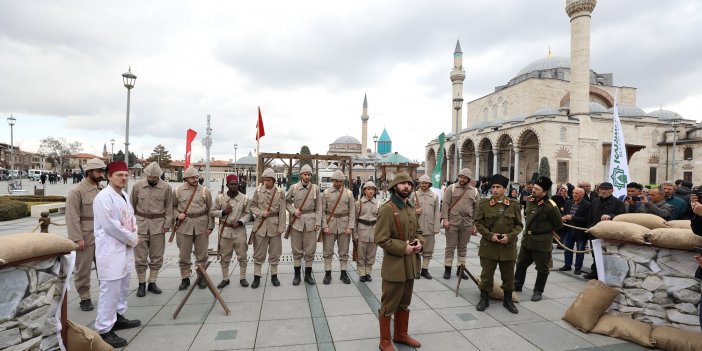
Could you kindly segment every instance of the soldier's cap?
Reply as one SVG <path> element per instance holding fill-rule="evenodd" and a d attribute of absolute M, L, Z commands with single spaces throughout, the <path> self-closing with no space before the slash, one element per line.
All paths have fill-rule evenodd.
<path fill-rule="evenodd" d="M 86 164 L 83 168 L 86 171 L 98 169 L 102 169 L 107 168 L 105 164 L 101 159 L 97 158 L 93 158 L 93 159 L 88 160 Z"/>
<path fill-rule="evenodd" d="M 342 181 L 346 178 L 345 177 L 342 171 L 338 170 L 334 171 L 331 177 L 332 180 L 337 180 Z"/>
<path fill-rule="evenodd" d="M 612 183 L 608 182 L 604 182 L 599 185 L 600 190 L 601 189 L 613 189 L 613 187 Z"/>
<path fill-rule="evenodd" d="M 199 173 L 198 172 L 194 167 L 190 166 L 184 171 L 183 178 L 198 177 L 199 177 Z"/>
<path fill-rule="evenodd" d="M 412 178 L 410 177 L 408 173 L 402 172 L 403 173 L 398 173 L 392 181 L 389 186 L 389 190 L 390 189 L 394 188 L 397 184 L 408 182 L 412 183 Z"/>
<path fill-rule="evenodd" d="M 540 177 L 539 177 L 534 185 L 538 185 L 541 189 L 547 192 L 549 191 L 553 183 L 552 182 L 549 177 L 542 176 Z"/>
<path fill-rule="evenodd" d="M 107 167 L 108 176 L 111 176 L 114 172 L 125 171 L 123 172 L 128 172 L 128 168 L 127 164 L 123 161 L 115 161 L 108 164 Z"/>
<path fill-rule="evenodd" d="M 631 182 L 626 185 L 626 188 L 634 188 L 640 190 L 644 189 L 642 188 L 644 187 L 640 184 L 635 182 Z"/>
<path fill-rule="evenodd" d="M 239 183 L 238 182 L 238 176 L 234 174 L 230 174 L 226 176 L 226 182 L 227 184 L 231 182 Z"/>
<path fill-rule="evenodd" d="M 304 165 L 301 167 L 300 174 L 307 173 L 312 174 L 312 168 L 308 165 Z"/>
<path fill-rule="evenodd" d="M 432 182 L 429 176 L 425 174 L 419 178 L 419 182 L 422 183 L 432 183 Z"/>
<path fill-rule="evenodd" d="M 368 187 L 375 188 L 373 189 L 377 190 L 377 187 L 373 181 L 368 181 L 362 186 L 363 190 Z"/>
<path fill-rule="evenodd" d="M 503 188 L 507 188 L 509 182 L 508 178 L 500 174 L 495 174 L 491 177 L 489 182 L 491 186 L 495 184 L 501 185 Z"/>
<path fill-rule="evenodd" d="M 263 178 L 270 178 L 275 180 L 275 173 L 273 169 L 271 168 L 266 168 L 263 172 L 261 176 Z"/>
<path fill-rule="evenodd" d="M 460 176 L 464 176 L 470 179 L 472 175 L 472 171 L 468 168 L 464 168 L 460 170 L 459 175 Z"/>
<path fill-rule="evenodd" d="M 159 177 L 161 176 L 163 172 L 156 161 L 155 161 L 153 162 L 152 162 L 144 168 L 144 173 L 146 176 Z"/>

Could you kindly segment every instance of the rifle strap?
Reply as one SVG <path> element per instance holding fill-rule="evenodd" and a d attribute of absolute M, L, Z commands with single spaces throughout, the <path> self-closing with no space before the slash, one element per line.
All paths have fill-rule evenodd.
<path fill-rule="evenodd" d="M 329 222 L 334 215 L 336 209 L 344 193 L 345 188 L 342 187 L 339 191 L 339 195 L 334 205 L 327 218 L 327 226 Z"/>
<path fill-rule="evenodd" d="M 396 227 L 398 232 L 399 239 L 403 241 L 405 241 L 404 234 L 400 221 L 399 214 L 399 209 L 391 200 L 387 202 L 392 207 L 394 216 L 395 218 Z"/>
<path fill-rule="evenodd" d="M 421 207 L 419 203 L 417 191 L 415 190 L 414 194 L 415 196 L 415 204 L 416 208 L 421 209 Z"/>
<path fill-rule="evenodd" d="M 266 210 L 266 212 L 269 212 L 273 202 L 274 202 L 275 198 L 277 194 L 277 189 L 274 185 L 274 190 L 273 195 L 272 195 Z M 264 222 L 268 217 L 262 217 L 261 221 L 257 227 L 256 230 L 253 231 L 253 233 L 256 233 L 262 226 Z"/>
<path fill-rule="evenodd" d="M 447 213 L 451 213 L 450 212 L 460 201 L 468 191 L 470 189 L 466 188 L 461 194 L 459 198 L 456 201 L 452 202 L 451 206 L 448 209 Z M 456 186 L 455 182 L 452 186 L 452 195 L 456 188 Z"/>
<path fill-rule="evenodd" d="M 308 191 L 303 199 L 301 204 L 299 208 L 295 209 L 298 211 L 302 211 L 302 210 L 304 206 L 305 205 L 310 193 L 314 191 L 314 186 L 313 184 L 309 184 L 310 188 L 309 187 Z M 290 223 L 290 227 L 288 228 L 292 228 L 292 224 L 296 221 L 298 217 L 294 216 L 292 216 L 292 219 Z"/>

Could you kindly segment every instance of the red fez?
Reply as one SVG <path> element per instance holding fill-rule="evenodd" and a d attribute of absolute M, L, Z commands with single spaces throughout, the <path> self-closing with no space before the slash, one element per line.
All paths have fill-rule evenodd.
<path fill-rule="evenodd" d="M 114 172 L 123 171 L 128 172 L 128 168 L 127 164 L 123 161 L 115 161 L 108 164 L 107 167 L 108 172 L 108 176 L 113 174 Z"/>
<path fill-rule="evenodd" d="M 227 183 L 229 183 L 233 181 L 238 183 L 238 179 L 237 175 L 231 174 L 229 175 L 227 175 L 226 180 Z"/>

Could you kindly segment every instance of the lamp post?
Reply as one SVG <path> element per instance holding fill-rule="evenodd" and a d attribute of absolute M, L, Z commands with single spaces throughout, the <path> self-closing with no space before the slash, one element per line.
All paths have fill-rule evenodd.
<path fill-rule="evenodd" d="M 111 144 L 111 155 L 110 160 L 111 162 L 115 160 L 113 159 L 114 155 L 114 146 L 115 140 L 113 137 L 111 140 L 110 138 Z"/>
<path fill-rule="evenodd" d="M 234 171 L 238 178 L 237 163 L 237 151 L 238 145 L 236 142 L 234 145 L 235 156 L 234 159 Z"/>
<path fill-rule="evenodd" d="M 8 124 L 10 125 L 11 129 L 11 138 L 10 159 L 10 180 L 14 179 L 13 178 L 14 162 L 14 154 L 13 133 L 13 128 L 16 122 L 16 118 L 14 118 L 12 114 L 11 116 L 7 118 Z"/>
<path fill-rule="evenodd" d="M 129 126 L 130 104 L 130 94 L 131 90 L 134 86 L 135 81 L 137 77 L 131 72 L 131 68 L 130 66 L 128 72 L 122 74 L 124 86 L 128 89 L 127 99 L 126 122 L 125 149 L 124 156 L 125 163 L 129 166 Z"/>
<path fill-rule="evenodd" d="M 462 107 L 463 99 L 462 97 L 454 97 L 453 100 L 453 107 L 456 111 L 454 142 L 455 159 L 454 160 L 454 175 L 457 179 L 459 170 L 458 168 L 459 156 L 459 124 L 461 116 L 460 113 Z"/>
<path fill-rule="evenodd" d="M 377 183 L 377 143 L 379 139 L 379 138 L 376 133 L 373 137 L 374 145 L 374 158 L 373 156 L 374 162 L 374 180 L 373 178 L 374 183 Z"/>
<path fill-rule="evenodd" d="M 676 153 L 677 131 L 677 127 L 681 124 L 682 118 L 676 113 L 674 117 L 672 117 L 670 121 L 673 128 L 673 148 L 672 152 L 671 175 L 671 180 L 675 180 L 675 171 Z"/>

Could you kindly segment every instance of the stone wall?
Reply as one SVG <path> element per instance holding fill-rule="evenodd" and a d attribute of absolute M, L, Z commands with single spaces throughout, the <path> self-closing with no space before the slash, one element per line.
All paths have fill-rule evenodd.
<path fill-rule="evenodd" d="M 693 277 L 697 267 L 693 252 L 627 243 L 603 241 L 603 258 L 605 274 L 605 283 L 609 286 L 620 288 L 620 294 L 610 308 L 610 312 L 630 315 L 637 320 L 658 325 L 666 325 L 699 332 L 700 328 L 698 313 L 702 283 Z"/>
<path fill-rule="evenodd" d="M 68 271 L 67 263 L 68 259 L 61 256 L 58 257 L 0 269 L 0 335 L 0 350 L 4 351 L 35 350 L 60 350 L 57 335 L 57 322 L 55 316 L 60 309 L 62 293 L 66 282 L 66 275 Z"/>

